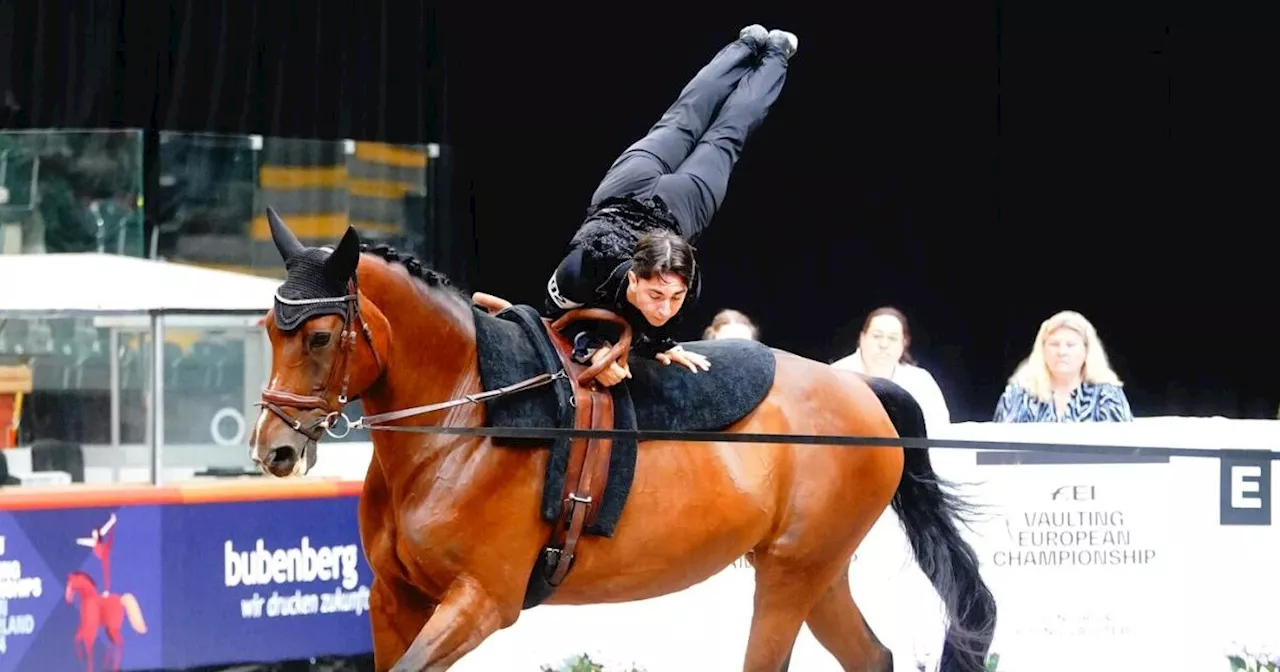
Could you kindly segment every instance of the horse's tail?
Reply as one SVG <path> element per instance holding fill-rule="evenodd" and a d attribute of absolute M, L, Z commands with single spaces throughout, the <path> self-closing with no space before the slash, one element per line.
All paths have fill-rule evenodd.
<path fill-rule="evenodd" d="M 891 503 L 911 544 L 917 562 L 945 604 L 949 625 L 940 663 L 941 672 L 984 672 L 996 624 L 996 606 L 994 597 L 980 575 L 977 554 L 959 532 L 957 524 L 975 509 L 949 489 L 953 486 L 935 474 L 927 449 L 904 449 L 904 466 L 902 478 Z M 927 434 L 923 413 L 918 403 L 904 389 L 888 380 L 865 377 L 881 401 L 901 438 L 925 438 Z"/>
<path fill-rule="evenodd" d="M 132 593 L 126 593 L 121 596 L 120 600 L 127 616 L 129 622 L 134 631 L 140 634 L 145 634 L 148 630 L 140 607 L 135 597 Z"/>

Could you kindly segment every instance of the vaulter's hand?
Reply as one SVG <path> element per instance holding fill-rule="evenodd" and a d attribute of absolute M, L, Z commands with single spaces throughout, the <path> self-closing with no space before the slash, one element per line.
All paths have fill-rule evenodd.
<path fill-rule="evenodd" d="M 613 362 L 598 375 L 596 379 L 602 386 L 609 387 L 615 385 L 625 379 L 632 377 L 627 362 Z M 604 360 L 610 355 L 612 347 L 607 345 L 600 348 L 592 355 L 591 360 L 593 365 L 597 364 Z"/>
<path fill-rule="evenodd" d="M 656 355 L 656 359 L 664 365 L 669 365 L 673 363 L 686 367 L 693 373 L 697 373 L 699 369 L 704 370 L 709 370 L 710 366 L 709 360 L 703 355 L 693 352 L 685 350 L 681 346 L 677 346 L 664 353 L 660 353 Z"/>

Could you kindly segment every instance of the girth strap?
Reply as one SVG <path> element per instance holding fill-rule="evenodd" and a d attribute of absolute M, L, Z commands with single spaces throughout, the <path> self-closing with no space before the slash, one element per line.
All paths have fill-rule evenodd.
<path fill-rule="evenodd" d="M 553 586 L 560 586 L 575 562 L 578 541 L 584 528 L 594 522 L 607 481 L 612 439 L 580 438 L 571 442 L 561 513 L 555 524 L 547 547 L 549 574 L 547 581 Z M 578 387 L 575 391 L 577 400 L 575 425 L 581 428 L 613 430 L 613 400 L 610 392 L 593 383 L 587 388 Z"/>
<path fill-rule="evenodd" d="M 592 309 L 575 311 L 545 326 L 573 389 L 575 408 L 574 427 L 581 429 L 613 430 L 614 413 L 612 392 L 595 381 L 595 377 L 616 358 L 624 361 L 630 346 L 630 329 L 622 319 L 606 311 Z M 543 549 L 547 570 L 546 580 L 553 587 L 559 586 L 575 564 L 578 540 L 586 527 L 595 521 L 601 498 L 607 486 L 612 439 L 578 438 L 571 441 L 559 518 L 553 524 L 547 546 Z M 617 320 L 624 330 L 623 336 L 608 358 L 589 367 L 575 363 L 571 357 L 572 347 L 560 330 L 568 323 L 577 319 L 596 319 Z"/>

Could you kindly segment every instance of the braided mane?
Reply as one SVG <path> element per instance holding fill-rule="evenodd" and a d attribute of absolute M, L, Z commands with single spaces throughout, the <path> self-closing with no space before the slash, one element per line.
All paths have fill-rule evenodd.
<path fill-rule="evenodd" d="M 452 284 L 451 280 L 444 274 L 428 266 L 410 254 L 399 251 L 389 245 L 382 243 L 371 246 L 362 242 L 359 249 L 361 253 L 369 253 L 390 263 L 398 263 L 406 269 L 410 276 L 421 282 L 429 288 L 443 290 L 470 305 L 471 301 L 470 297 L 459 288 Z"/>

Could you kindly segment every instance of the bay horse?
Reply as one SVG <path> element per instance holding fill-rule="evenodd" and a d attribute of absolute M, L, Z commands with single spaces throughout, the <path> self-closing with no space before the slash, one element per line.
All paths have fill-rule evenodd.
<path fill-rule="evenodd" d="M 976 554 L 956 529 L 966 506 L 936 477 L 926 451 L 890 446 L 851 449 L 840 446 L 652 441 L 641 444 L 634 465 L 634 486 L 612 538 L 582 536 L 572 569 L 545 604 L 585 604 L 641 600 L 680 591 L 707 579 L 745 555 L 753 565 L 756 582 L 753 613 L 743 666 L 745 672 L 785 672 L 802 623 L 847 671 L 892 671 L 892 657 L 865 622 L 850 592 L 850 557 L 887 506 L 896 510 L 921 567 L 946 605 L 949 621 L 942 657 L 943 672 L 981 672 L 995 629 L 995 601 L 980 576 Z M 270 208 L 272 235 L 288 273 L 264 324 L 273 351 L 270 374 L 250 443 L 250 456 L 263 472 L 280 478 L 304 475 L 315 463 L 316 443 L 350 399 L 360 398 L 366 412 L 377 416 L 440 400 L 454 400 L 401 425 L 485 426 L 486 403 L 464 403 L 482 392 L 475 304 L 441 274 L 388 248 L 364 248 L 351 228 L 335 247 L 305 247 Z M 369 608 L 376 670 L 445 671 L 493 634 L 518 621 L 529 578 L 552 526 L 538 514 L 549 459 L 547 449 L 499 447 L 490 437 L 375 431 L 358 517 L 363 548 L 374 575 Z M 919 406 L 891 382 L 879 383 L 776 349 L 776 371 L 762 401 L 726 432 L 872 436 L 925 435 Z"/>
<path fill-rule="evenodd" d="M 72 571 L 68 576 L 64 594 L 65 600 L 69 605 L 79 596 L 80 621 L 74 639 L 77 656 L 86 660 L 87 672 L 94 672 L 94 647 L 100 629 L 105 630 L 108 642 L 103 669 L 107 672 L 116 672 L 120 669 L 123 653 L 122 627 L 126 616 L 133 630 L 142 635 L 148 631 L 140 606 L 132 593 L 102 595 L 99 591 L 95 581 L 84 571 Z"/>

